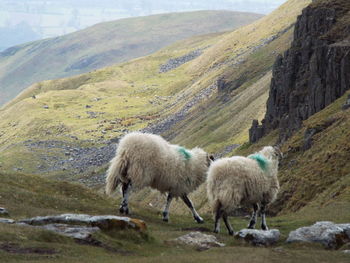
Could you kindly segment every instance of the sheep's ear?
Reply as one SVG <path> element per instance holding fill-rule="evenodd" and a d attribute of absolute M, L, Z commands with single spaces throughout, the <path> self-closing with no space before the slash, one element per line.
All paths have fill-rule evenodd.
<path fill-rule="evenodd" d="M 207 161 L 207 165 L 210 166 L 211 162 L 214 161 L 214 156 L 212 155 L 207 154 L 207 159 L 206 157 Z"/>
<path fill-rule="evenodd" d="M 283 154 L 281 150 L 279 145 L 277 145 L 273 146 L 273 147 L 275 151 L 281 160 L 283 158 Z"/>

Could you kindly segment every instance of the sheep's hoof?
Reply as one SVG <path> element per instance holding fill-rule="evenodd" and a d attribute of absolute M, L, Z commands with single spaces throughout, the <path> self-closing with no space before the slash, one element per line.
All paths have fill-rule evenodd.
<path fill-rule="evenodd" d="M 266 226 L 262 226 L 262 230 L 266 231 L 270 229 Z"/>
<path fill-rule="evenodd" d="M 254 226 L 250 225 L 246 228 L 251 229 L 255 229 L 255 226 L 253 225 Z"/>
<path fill-rule="evenodd" d="M 204 220 L 203 219 L 199 217 L 200 218 L 195 218 L 196 222 L 199 224 L 203 224 L 204 222 Z"/>
<path fill-rule="evenodd" d="M 165 222 L 169 222 L 169 220 L 168 213 L 164 212 L 163 213 L 163 221 Z"/>
<path fill-rule="evenodd" d="M 124 214 L 128 215 L 129 213 L 129 209 L 127 207 L 121 206 L 119 210 L 120 213 L 123 214 Z"/>
<path fill-rule="evenodd" d="M 229 231 L 229 235 L 232 236 L 234 236 L 234 231 Z"/>
<path fill-rule="evenodd" d="M 214 229 L 214 231 L 213 232 L 217 234 L 219 233 L 219 230 L 218 229 Z"/>

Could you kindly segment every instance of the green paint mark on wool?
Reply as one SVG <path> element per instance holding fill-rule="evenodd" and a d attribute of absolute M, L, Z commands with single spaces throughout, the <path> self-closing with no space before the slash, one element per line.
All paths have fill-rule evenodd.
<path fill-rule="evenodd" d="M 178 152 L 184 156 L 185 160 L 189 160 L 192 156 L 190 152 L 184 148 L 183 147 L 179 147 L 178 150 Z"/>
<path fill-rule="evenodd" d="M 248 156 L 248 158 L 252 159 L 258 162 L 258 164 L 263 171 L 266 171 L 268 167 L 268 161 L 265 157 L 260 154 L 255 154 Z"/>

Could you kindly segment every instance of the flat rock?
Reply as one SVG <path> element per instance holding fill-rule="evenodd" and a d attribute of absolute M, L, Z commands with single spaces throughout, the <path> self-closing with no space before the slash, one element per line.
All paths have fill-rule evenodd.
<path fill-rule="evenodd" d="M 172 244 L 189 245 L 194 247 L 199 250 L 205 250 L 209 249 L 213 247 L 221 247 L 225 246 L 225 244 L 218 242 L 217 238 L 215 236 L 211 235 L 204 234 L 200 232 L 191 232 L 187 234 L 166 242 L 168 244 Z"/>
<path fill-rule="evenodd" d="M 4 218 L 0 218 L 0 223 L 13 224 L 15 223 L 15 221 L 11 219 Z"/>
<path fill-rule="evenodd" d="M 59 224 L 78 225 L 82 225 L 92 227 L 97 227 L 102 230 L 106 231 L 113 230 L 117 230 L 129 228 L 130 229 L 134 229 L 138 231 L 144 231 L 147 229 L 144 221 L 127 217 L 122 217 L 110 215 L 98 216 L 94 216 L 83 214 L 61 214 L 63 215 L 47 216 L 41 216 L 28 219 L 21 220 L 18 222 L 31 225 L 38 225 Z"/>
<path fill-rule="evenodd" d="M 5 208 L 1 207 L 0 208 L 0 215 L 8 215 L 9 213 L 8 212 Z"/>
<path fill-rule="evenodd" d="M 97 227 L 92 227 L 75 225 L 59 224 L 47 224 L 49 225 L 37 226 L 38 227 L 51 231 L 55 232 L 62 235 L 81 240 L 88 240 L 94 232 L 100 231 L 101 230 Z"/>
<path fill-rule="evenodd" d="M 258 245 L 269 246 L 274 244 L 279 240 L 280 236 L 280 231 L 276 229 L 268 230 L 245 229 L 242 229 L 237 233 L 235 234 L 235 238 L 246 241 L 247 242 L 253 245 Z"/>
<path fill-rule="evenodd" d="M 334 224 L 333 222 L 325 221 L 320 222 L 316 222 L 313 226 L 303 227 L 299 228 L 294 231 L 290 232 L 290 233 L 286 242 L 290 243 L 297 242 L 320 243 L 327 248 L 336 249 L 348 242 L 350 242 L 350 224 Z"/>

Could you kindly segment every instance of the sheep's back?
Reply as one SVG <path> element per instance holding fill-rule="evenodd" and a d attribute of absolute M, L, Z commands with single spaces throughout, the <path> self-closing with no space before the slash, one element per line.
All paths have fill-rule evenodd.
<path fill-rule="evenodd" d="M 209 200 L 212 202 L 220 201 L 224 209 L 228 210 L 232 210 L 240 206 L 260 202 L 267 191 L 268 191 L 269 183 L 266 176 L 255 160 L 243 157 L 233 157 L 231 158 L 224 158 L 214 162 L 209 169 L 208 176 L 208 185 L 207 187 Z"/>
<path fill-rule="evenodd" d="M 118 149 L 118 154 L 124 154 L 128 160 L 128 175 L 133 182 L 133 188 L 141 188 L 149 186 L 162 192 L 166 192 L 170 190 L 169 188 L 177 184 L 179 180 L 178 174 L 181 174 L 184 169 L 179 163 L 179 158 L 181 158 L 172 145 L 159 136 L 151 134 L 135 133 L 131 133 L 124 137 L 120 142 Z"/>

